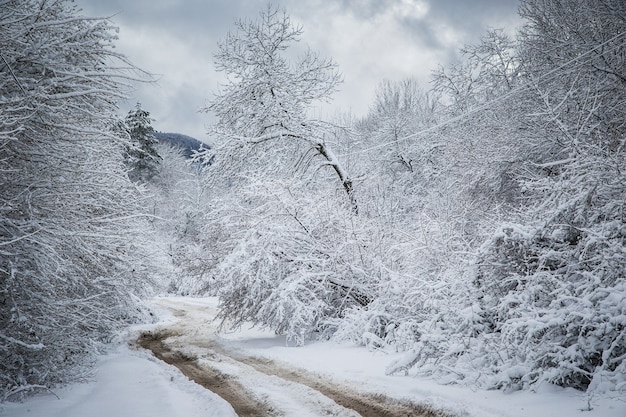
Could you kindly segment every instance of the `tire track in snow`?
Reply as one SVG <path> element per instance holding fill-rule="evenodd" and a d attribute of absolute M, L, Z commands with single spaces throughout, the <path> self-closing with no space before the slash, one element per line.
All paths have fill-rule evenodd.
<path fill-rule="evenodd" d="M 219 395 L 231 404 L 239 416 L 294 416 L 379 417 L 456 417 L 448 412 L 434 409 L 429 405 L 403 401 L 380 394 L 363 393 L 344 385 L 332 381 L 321 375 L 269 359 L 252 356 L 240 352 L 225 349 L 209 331 L 212 327 L 206 318 L 216 313 L 212 307 L 179 301 L 160 300 L 159 305 L 171 311 L 178 320 L 177 322 L 142 334 L 137 341 L 139 345 L 152 351 L 156 357 L 178 367 L 186 376 Z M 198 327 L 199 322 L 205 323 Z"/>
<path fill-rule="evenodd" d="M 239 361 L 248 364 L 258 371 L 269 375 L 273 375 L 286 380 L 305 385 L 323 394 L 345 408 L 356 411 L 363 417 L 454 417 L 449 414 L 445 414 L 426 405 L 404 402 L 390 398 L 381 394 L 365 394 L 329 381 L 320 376 L 301 369 L 282 366 L 271 360 L 253 357 L 243 357 L 239 355 L 232 355 L 237 357 Z"/>
<path fill-rule="evenodd" d="M 280 379 L 275 384 L 280 384 L 287 389 L 288 385 L 300 384 L 331 400 L 343 410 L 338 410 L 313 398 L 307 401 L 314 406 L 319 415 L 340 416 L 353 416 L 354 412 L 363 417 L 454 417 L 449 414 L 432 408 L 427 405 L 399 401 L 380 394 L 365 394 L 327 380 L 321 376 L 301 369 L 277 363 L 272 360 L 250 356 L 225 350 L 221 345 L 211 340 L 179 340 L 184 338 L 179 329 L 167 329 L 159 331 L 143 333 L 136 342 L 144 348 L 152 351 L 156 357 L 178 368 L 188 377 L 206 388 L 219 395 L 231 404 L 239 416 L 279 416 L 284 414 L 277 410 L 280 404 L 269 405 L 268 400 L 261 401 L 236 380 L 242 377 L 232 376 L 233 372 L 224 371 L 224 362 L 228 361 L 232 365 L 238 368 L 247 367 L 265 376 Z M 195 353 L 199 350 L 203 352 L 201 361 Z M 195 352 L 190 355 L 189 348 Z M 186 345 L 191 342 L 192 346 Z"/>
<path fill-rule="evenodd" d="M 174 334 L 166 332 L 153 333 L 149 332 L 143 332 L 136 343 L 143 348 L 151 351 L 156 358 L 176 367 L 187 377 L 198 384 L 220 396 L 232 406 L 238 416 L 245 417 L 275 416 L 277 415 L 266 403 L 256 400 L 238 383 L 228 376 L 214 369 L 202 367 L 198 364 L 197 359 L 189 356 L 179 351 L 170 349 L 163 341 Z"/>

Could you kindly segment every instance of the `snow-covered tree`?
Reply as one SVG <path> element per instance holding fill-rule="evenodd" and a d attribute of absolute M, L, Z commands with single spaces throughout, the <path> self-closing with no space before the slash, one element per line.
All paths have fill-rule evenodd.
<path fill-rule="evenodd" d="M 130 110 L 126 117 L 125 122 L 126 128 L 130 137 L 130 144 L 125 151 L 126 162 L 129 168 L 129 177 L 134 181 L 140 181 L 145 182 L 149 180 L 156 174 L 161 158 L 157 152 L 156 147 L 158 140 L 153 136 L 154 130 L 151 123 L 150 113 L 142 108 L 140 103 L 137 103 L 134 110 Z"/>
<path fill-rule="evenodd" d="M 417 134 L 436 124 L 438 105 L 438 98 L 420 88 L 416 80 L 409 78 L 394 82 L 389 80 L 382 81 L 376 91 L 373 103 L 367 116 L 356 123 L 354 134 L 359 138 L 352 143 L 345 141 L 348 146 L 343 146 L 340 152 L 354 156 L 349 169 L 356 174 L 360 181 L 359 187 L 363 196 L 362 207 L 368 216 L 385 216 L 388 222 L 406 221 L 405 226 L 414 221 L 409 212 L 416 213 L 424 207 L 425 190 L 433 185 L 439 165 L 440 144 L 435 134 Z M 401 208 L 402 214 L 390 208 L 395 207 Z"/>
<path fill-rule="evenodd" d="M 225 217 L 224 229 L 235 218 L 245 216 L 248 220 L 245 224 L 237 220 L 238 230 L 232 231 L 232 247 L 219 263 L 214 274 L 220 298 L 220 316 L 235 326 L 250 322 L 272 329 L 301 345 L 314 334 L 323 330 L 326 320 L 339 316 L 346 307 L 356 304 L 368 304 L 371 291 L 359 267 L 358 255 L 359 239 L 352 233 L 350 210 L 333 199 L 325 200 L 295 184 L 282 181 L 261 181 L 239 191 L 259 202 L 247 207 L 231 207 Z"/>
<path fill-rule="evenodd" d="M 357 219 L 358 208 L 352 180 L 345 166 L 330 149 L 339 145 L 341 128 L 310 118 L 308 112 L 315 101 L 328 100 L 340 81 L 335 63 L 307 50 L 297 62 L 287 60 L 303 30 L 293 26 L 285 12 L 267 8 L 256 21 L 236 21 L 237 31 L 229 34 L 219 45 L 217 68 L 225 72 L 228 80 L 206 110 L 216 113 L 215 146 L 209 155 L 214 158 L 206 177 L 211 185 L 211 210 L 205 214 L 204 237 L 207 268 L 201 271 L 220 298 L 220 315 L 235 326 L 247 320 L 273 329 L 300 343 L 323 328 L 325 319 L 339 317 L 342 311 L 354 304 L 367 304 L 372 298 L 372 280 L 362 262 L 368 262 L 360 251 L 367 237 Z"/>
<path fill-rule="evenodd" d="M 85 365 L 100 344 L 110 339 L 113 330 L 139 315 L 135 296 L 147 288 L 143 253 L 137 235 L 142 228 L 136 190 L 126 175 L 122 156 L 127 137 L 115 135 L 117 123 L 115 102 L 126 93 L 125 81 L 133 69 L 124 56 L 113 51 L 114 29 L 107 20 L 81 17 L 75 5 L 69 1 L 7 0 L 0 7 L 0 197 L 0 400 L 15 399 L 25 394 L 83 377 L 86 371 Z"/>
<path fill-rule="evenodd" d="M 484 313 L 490 331 L 501 333 L 502 343 L 518 345 L 508 358 L 527 366 L 521 379 L 526 383 L 545 380 L 561 385 L 593 390 L 613 389 L 626 384 L 624 376 L 626 348 L 624 324 L 626 295 L 623 279 L 626 268 L 626 251 L 624 205 L 626 198 L 626 177 L 623 168 L 626 164 L 626 132 L 623 115 L 626 110 L 626 55 L 624 51 L 626 27 L 626 6 L 621 2 L 582 0 L 570 3 L 528 0 L 522 2 L 521 13 L 527 22 L 521 34 L 521 54 L 536 107 L 526 120 L 535 127 L 526 135 L 538 157 L 520 180 L 531 203 L 529 212 L 534 220 L 510 233 L 498 232 L 480 256 L 478 288 L 485 294 L 481 299 L 486 311 L 498 311 L 496 316 L 489 312 Z M 496 265 L 503 257 L 508 260 L 500 267 Z"/>
<path fill-rule="evenodd" d="M 500 30 L 491 29 L 487 32 L 476 45 L 466 45 L 460 50 L 461 60 L 446 69 L 441 67 L 433 72 L 433 89 L 441 94 L 441 101 L 447 105 L 442 108 L 446 115 L 444 125 L 446 146 L 442 148 L 444 154 L 441 159 L 447 163 L 443 171 L 452 173 L 461 195 L 465 205 L 477 211 L 491 211 L 499 205 L 514 205 L 518 203 L 519 189 L 513 178 L 523 161 L 529 158 L 526 142 L 515 140 L 523 126 L 519 109 L 524 100 L 520 99 L 526 90 L 519 90 L 521 83 L 521 66 L 515 41 Z"/>
<path fill-rule="evenodd" d="M 217 146 L 221 159 L 234 177 L 240 174 L 241 167 L 277 166 L 284 165 L 283 156 L 294 144 L 298 147 L 296 158 L 309 159 L 311 154 L 316 157 L 313 164 L 332 169 L 345 192 L 354 211 L 358 209 L 352 180 L 330 146 L 332 131 L 326 123 L 310 119 L 307 113 L 316 101 L 328 101 L 342 79 L 333 60 L 323 58 L 309 49 L 295 62 L 289 62 L 287 51 L 300 39 L 302 29 L 292 24 L 287 14 L 269 6 L 257 20 L 239 20 L 235 23 L 237 31 L 229 33 L 225 39 L 219 43 L 219 51 L 215 56 L 216 68 L 226 74 L 227 82 L 205 110 L 213 113 L 217 116 L 216 135 L 222 142 Z"/>
<path fill-rule="evenodd" d="M 466 45 L 460 50 L 461 60 L 452 64 L 447 68 L 440 66 L 433 73 L 433 80 L 434 90 L 443 94 L 445 100 L 450 107 L 449 111 L 455 115 L 464 112 L 475 110 L 477 106 L 498 98 L 516 86 L 520 72 L 520 63 L 515 51 L 515 41 L 499 29 L 491 29 L 481 38 L 480 42 L 474 45 Z"/>
<path fill-rule="evenodd" d="M 438 100 L 430 94 L 422 90 L 416 79 L 408 78 L 397 82 L 385 80 L 379 85 L 374 98 L 374 102 L 367 117 L 360 124 L 361 134 L 369 136 L 368 145 L 376 148 L 371 156 L 385 165 L 384 169 L 396 172 L 403 170 L 413 173 L 417 170 L 427 169 L 429 154 L 419 147 L 420 137 L 413 137 L 414 133 L 430 126 L 434 123 Z"/>
<path fill-rule="evenodd" d="M 163 265 L 172 265 L 164 284 L 169 287 L 169 291 L 180 294 L 198 293 L 207 287 L 204 271 L 209 270 L 215 257 L 211 252 L 206 251 L 202 244 L 203 236 L 203 224 L 212 211 L 211 200 L 203 167 L 191 163 L 183 148 L 160 142 L 156 147 L 157 152 L 162 158 L 155 175 L 147 185 L 152 196 L 147 200 L 149 211 L 155 216 L 152 222 L 159 239 L 155 246 L 160 245 L 165 258 Z"/>
<path fill-rule="evenodd" d="M 413 366 L 444 381 L 470 380 L 491 387 L 517 389 L 547 382 L 594 392 L 608 390 L 624 390 L 626 345 L 624 325 L 626 295 L 623 278 L 626 270 L 626 251 L 624 209 L 626 182 L 623 169 L 626 165 L 624 115 L 626 102 L 624 85 L 626 14 L 623 3 L 582 0 L 573 2 L 524 0 L 519 8 L 525 23 L 516 48 L 519 64 L 514 88 L 510 89 L 500 76 L 493 79 L 484 91 L 505 87 L 508 120 L 516 129 L 508 131 L 511 139 L 521 144 L 514 153 L 506 152 L 518 168 L 507 171 L 516 189 L 514 195 L 517 203 L 501 213 L 503 219 L 477 250 L 473 269 L 468 276 L 473 281 L 464 285 L 467 296 L 461 299 L 457 310 L 439 307 L 435 315 L 423 321 L 415 350 L 404 360 L 391 365 L 388 371 L 395 372 Z M 477 101 L 476 115 L 492 114 L 490 103 Z M 482 119 L 472 117 L 463 122 L 470 128 Z"/>

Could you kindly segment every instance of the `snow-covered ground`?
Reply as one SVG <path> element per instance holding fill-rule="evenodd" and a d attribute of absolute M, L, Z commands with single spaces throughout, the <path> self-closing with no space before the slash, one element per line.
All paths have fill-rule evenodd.
<path fill-rule="evenodd" d="M 231 406 L 219 397 L 187 379 L 176 369 L 157 360 L 148 352 L 131 349 L 124 343 L 99 360 L 93 381 L 82 384 L 75 384 L 54 391 L 54 394 L 39 395 L 21 404 L 12 403 L 0 404 L 0 414 L 12 417 L 223 417 L 237 416 Z"/>
<path fill-rule="evenodd" d="M 150 353 L 128 347 L 128 343 L 136 338 L 140 331 L 177 326 L 188 334 L 188 339 L 180 338 L 177 343 L 215 342 L 227 350 L 238 354 L 272 359 L 284 365 L 305 369 L 351 387 L 357 391 L 381 393 L 391 397 L 429 404 L 472 417 L 622 417 L 626 416 L 626 400 L 615 396 L 589 399 L 578 391 L 544 387 L 537 392 L 515 392 L 506 394 L 499 391 L 485 391 L 462 387 L 440 385 L 431 380 L 409 376 L 385 376 L 384 370 L 388 363 L 398 356 L 394 353 L 372 352 L 360 347 L 324 342 L 315 342 L 299 348 L 287 346 L 285 339 L 272 333 L 248 328 L 234 332 L 216 333 L 216 325 L 212 320 L 217 302 L 214 298 L 167 297 L 151 300 L 161 319 L 156 325 L 137 326 L 121 337 L 120 345 L 99 360 L 93 382 L 72 385 L 55 391 L 55 395 L 40 395 L 21 404 L 0 404 L 0 413 L 13 417 L 116 417 L 120 416 L 181 417 L 234 416 L 234 412 L 228 403 L 180 374 L 177 369 L 153 358 Z M 302 401 L 308 405 L 323 403 L 319 394 L 304 387 L 297 388 L 274 377 L 266 378 L 240 367 L 234 370 L 243 386 L 255 396 L 282 404 L 279 414 L 298 417 L 312 415 L 310 409 L 299 409 L 301 402 L 293 401 L 294 395 L 311 398 Z M 222 360 L 219 365 L 226 371 L 235 366 Z M 323 404 L 324 410 L 330 410 L 331 405 Z M 190 350 L 203 348 L 190 346 Z M 592 409 L 584 412 L 590 404 Z"/>

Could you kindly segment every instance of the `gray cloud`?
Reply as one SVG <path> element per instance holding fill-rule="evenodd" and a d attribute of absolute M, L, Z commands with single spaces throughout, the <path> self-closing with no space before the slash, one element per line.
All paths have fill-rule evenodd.
<path fill-rule="evenodd" d="M 446 64 L 464 43 L 476 41 L 487 27 L 510 27 L 516 24 L 517 0 L 333 0 L 284 0 L 282 4 L 295 22 L 301 24 L 304 30 L 302 41 L 323 55 L 331 57 L 339 64 L 345 80 L 332 105 L 319 109 L 328 116 L 337 111 L 352 111 L 359 115 L 366 112 L 376 86 L 384 78 L 396 79 L 413 76 L 426 85 L 431 70 L 439 63 Z M 97 0 L 76 0 L 85 14 L 92 16 L 109 16 L 120 29 L 118 48 L 140 67 L 160 76 L 157 84 L 139 84 L 133 96 L 121 109 L 123 115 L 139 100 L 155 119 L 154 126 L 157 130 L 178 132 L 204 139 L 209 116 L 197 112 L 218 88 L 222 76 L 215 72 L 212 58 L 217 48 L 217 41 L 233 28 L 235 18 L 255 18 L 268 3 L 256 0 L 113 0 L 104 2 Z"/>
<path fill-rule="evenodd" d="M 519 0 L 474 0 L 470 1 L 454 0 L 434 0 L 430 2 L 431 8 L 430 13 L 434 18 L 447 21 L 456 27 L 461 28 L 467 33 L 479 34 L 484 31 L 485 26 L 498 27 L 502 24 L 506 26 L 510 23 L 510 19 L 515 17 L 519 3 Z"/>

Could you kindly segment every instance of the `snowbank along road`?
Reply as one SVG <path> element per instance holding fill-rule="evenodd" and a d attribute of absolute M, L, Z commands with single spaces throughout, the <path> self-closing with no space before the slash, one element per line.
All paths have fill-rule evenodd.
<path fill-rule="evenodd" d="M 142 333 L 137 341 L 138 345 L 153 352 L 156 357 L 176 367 L 190 379 L 217 394 L 230 404 L 240 417 L 265 416 L 305 417 L 309 416 L 374 417 L 412 416 L 417 417 L 456 417 L 446 412 L 437 410 L 428 405 L 412 403 L 377 394 L 360 392 L 320 375 L 269 359 L 251 356 L 225 348 L 216 338 L 216 326 L 206 317 L 215 317 L 215 310 L 207 305 L 188 303 L 182 305 L 172 300 L 160 299 L 158 305 L 171 311 L 178 321 Z"/>

